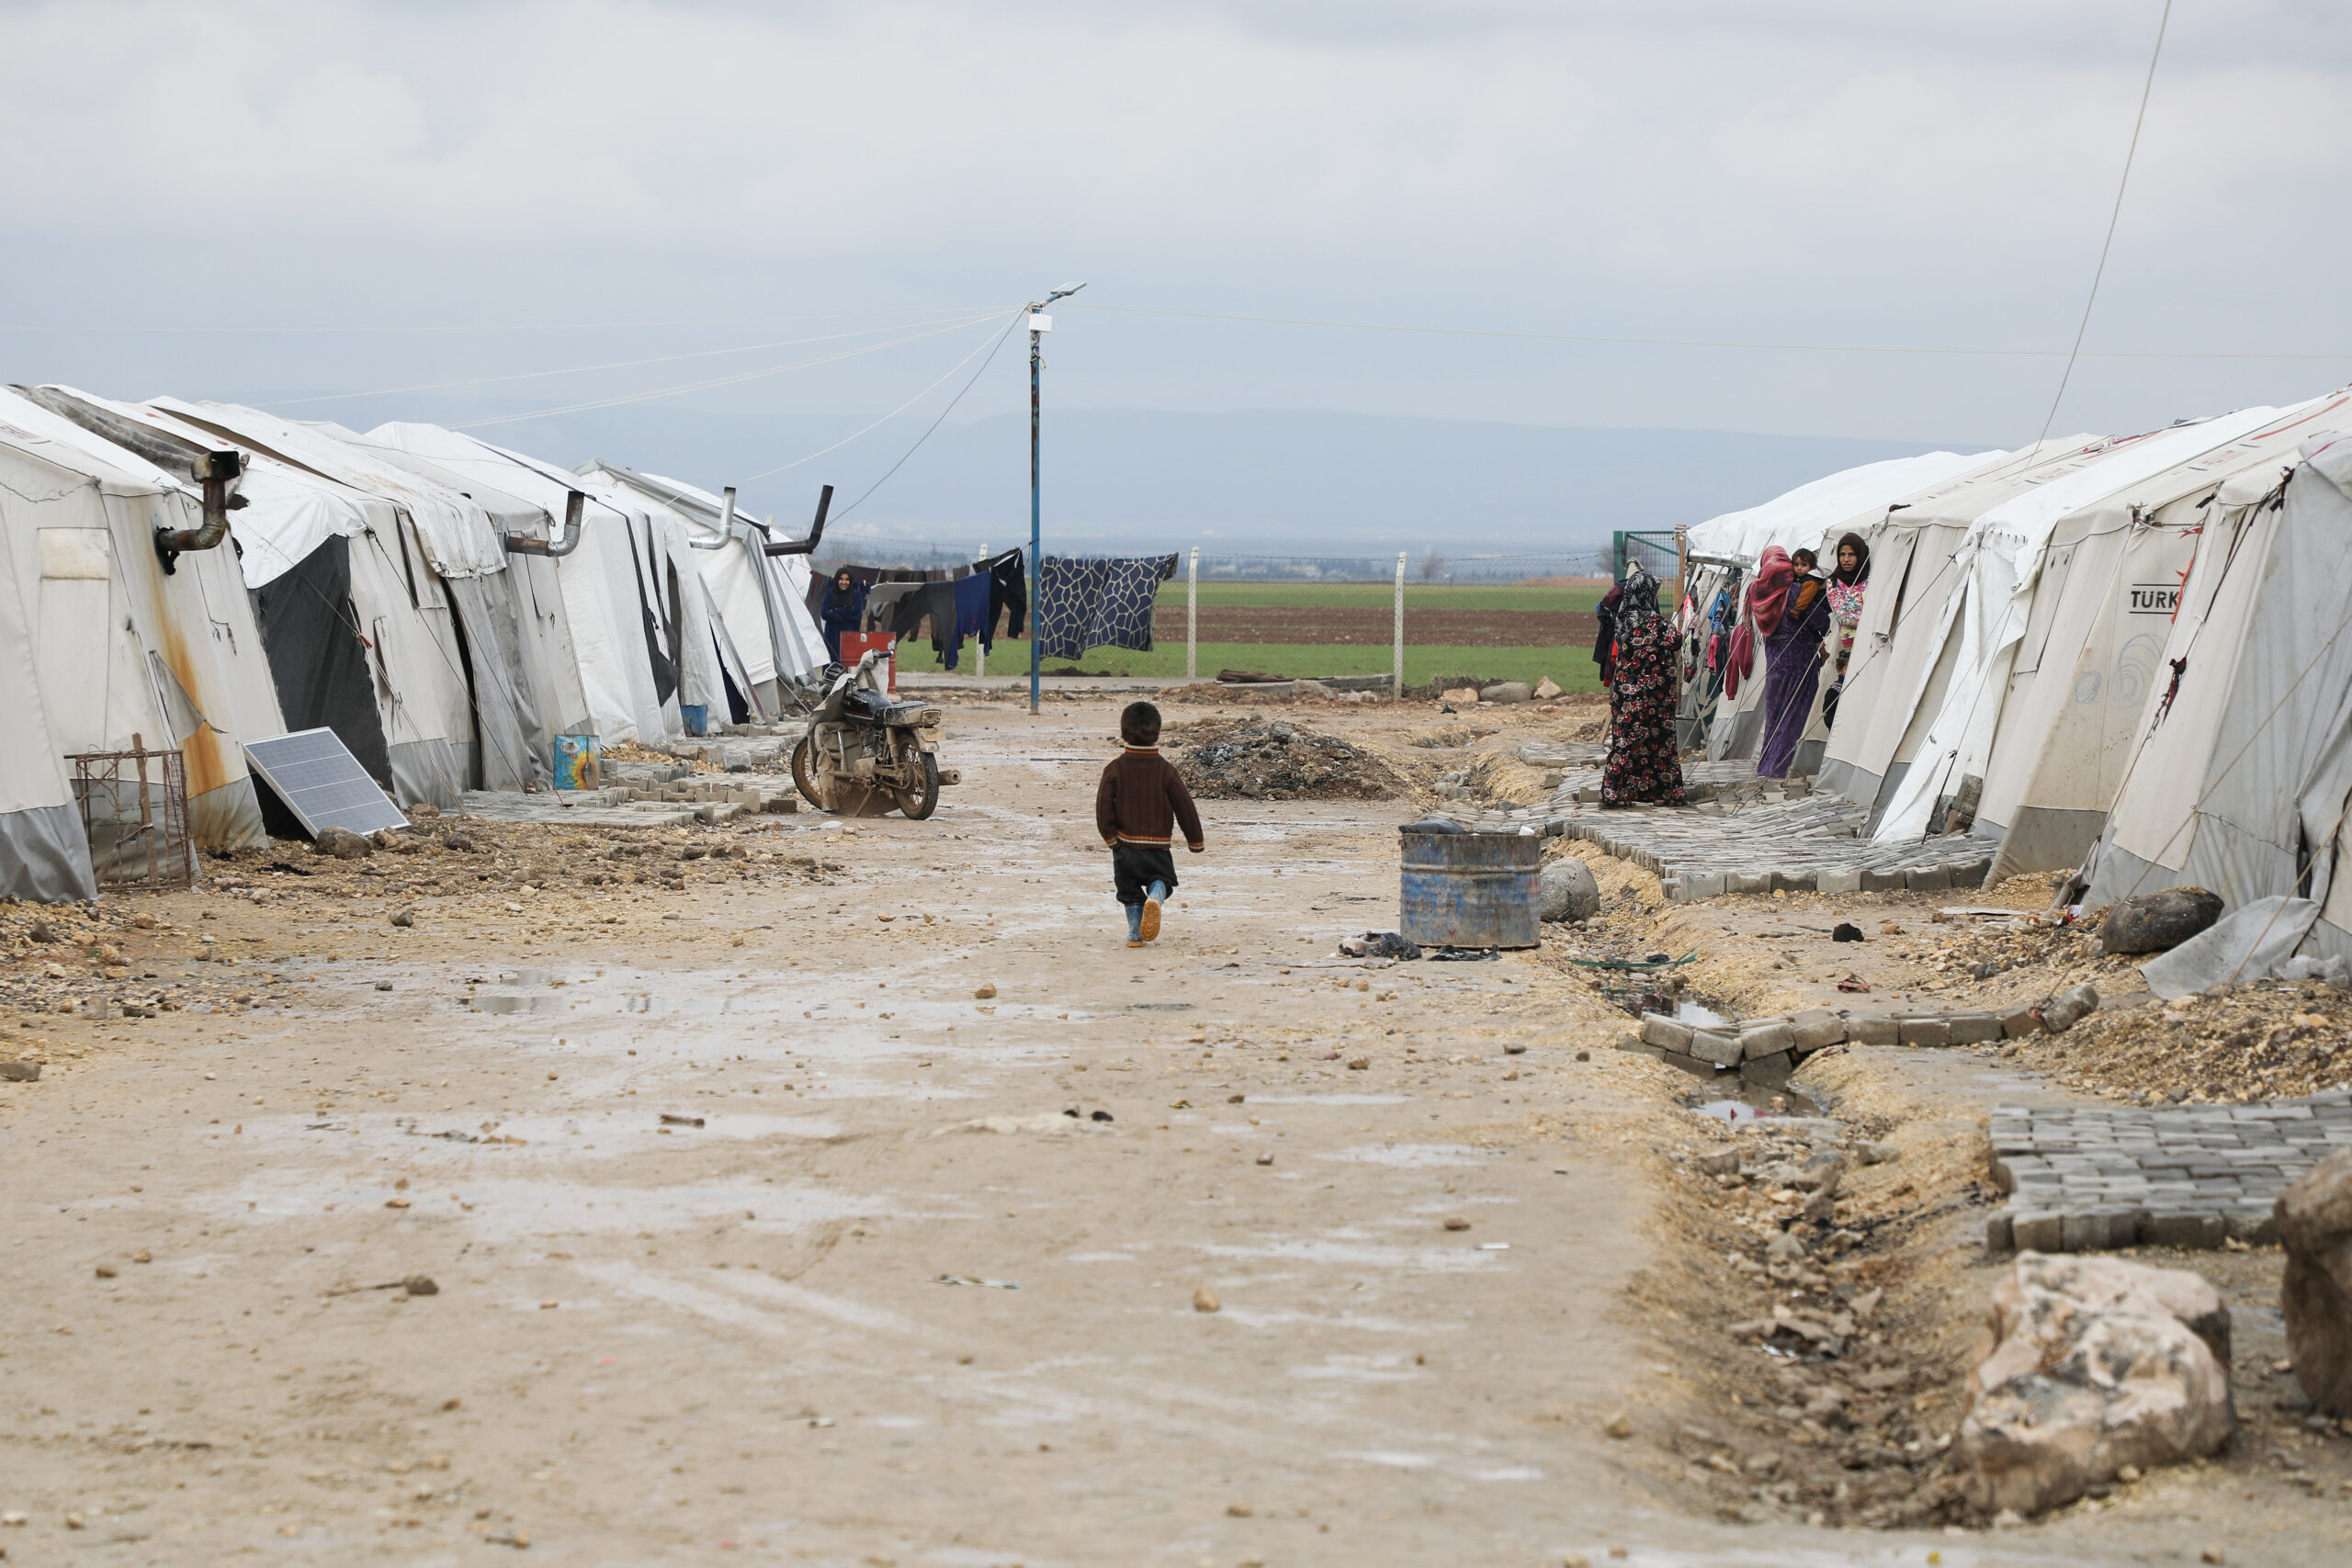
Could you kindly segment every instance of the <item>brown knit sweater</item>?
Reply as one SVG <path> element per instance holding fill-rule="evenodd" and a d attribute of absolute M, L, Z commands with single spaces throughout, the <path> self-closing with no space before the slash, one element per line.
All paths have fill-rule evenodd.
<path fill-rule="evenodd" d="M 1153 748 L 1128 748 L 1104 769 L 1098 790 L 1097 829 L 1107 846 L 1121 842 L 1153 847 L 1170 846 L 1174 827 L 1182 825 L 1189 849 L 1199 853 L 1204 843 L 1200 819 L 1193 799 L 1176 769 Z"/>

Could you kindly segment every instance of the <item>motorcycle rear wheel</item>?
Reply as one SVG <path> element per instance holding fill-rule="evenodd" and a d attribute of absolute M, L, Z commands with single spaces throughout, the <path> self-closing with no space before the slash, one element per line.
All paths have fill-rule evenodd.
<path fill-rule="evenodd" d="M 811 806 L 822 810 L 831 810 L 830 804 L 820 792 L 812 769 L 812 750 L 809 739 L 805 735 L 795 746 L 791 758 L 791 772 L 797 790 Z"/>
<path fill-rule="evenodd" d="M 895 790 L 894 795 L 903 815 L 910 819 L 922 820 L 932 817 L 938 803 L 940 788 L 938 765 L 934 754 L 922 752 L 920 756 L 922 783 L 920 788 Z"/>

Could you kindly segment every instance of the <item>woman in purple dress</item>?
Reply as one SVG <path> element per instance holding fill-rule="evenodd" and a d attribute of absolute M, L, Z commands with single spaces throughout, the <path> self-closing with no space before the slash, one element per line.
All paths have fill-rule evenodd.
<path fill-rule="evenodd" d="M 1826 584 L 1815 569 L 1816 558 L 1811 550 L 1800 549 L 1788 558 L 1787 573 L 1779 577 L 1779 592 L 1756 596 L 1766 588 L 1769 574 L 1761 573 L 1751 593 L 1751 605 L 1768 664 L 1763 696 L 1764 731 L 1758 766 L 1758 777 L 1786 778 L 1812 712 L 1832 617 Z"/>

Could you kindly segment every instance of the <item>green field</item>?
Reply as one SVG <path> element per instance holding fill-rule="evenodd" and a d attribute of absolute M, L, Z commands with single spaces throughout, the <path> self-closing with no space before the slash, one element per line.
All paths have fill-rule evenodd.
<path fill-rule="evenodd" d="M 1598 675 L 1588 648 L 1509 649 L 1421 646 L 1407 644 L 1406 674 L 1408 685 L 1423 685 L 1439 677 L 1475 677 L 1487 681 L 1521 680 L 1532 683 L 1547 676 L 1569 692 L 1600 691 Z M 1197 667 L 1201 679 L 1214 679 L 1219 670 L 1231 668 L 1297 677 L 1383 673 L 1394 667 L 1391 649 L 1321 645 L 1210 643 L 1198 644 Z M 1182 677 L 1185 669 L 1185 647 L 1181 641 L 1163 641 L 1149 654 L 1117 649 L 1094 649 L 1074 665 L 1065 660 L 1048 661 L 1048 671 L 1125 676 Z M 989 675 L 1027 674 L 1029 652 L 1027 640 L 1000 639 L 986 662 Z M 932 671 L 941 668 L 927 640 L 915 637 L 901 647 L 900 669 Z M 958 663 L 961 673 L 975 669 L 968 642 Z"/>
<path fill-rule="evenodd" d="M 1389 628 L 1395 596 L 1393 583 L 1214 582 L 1200 583 L 1198 603 L 1204 618 L 1211 613 L 1244 611 L 1308 611 L 1297 631 L 1318 621 L 1325 635 L 1289 642 L 1260 635 L 1248 641 L 1201 641 L 1196 653 L 1198 676 L 1213 680 L 1221 669 L 1237 669 L 1295 677 L 1385 673 L 1394 667 Z M 1533 647 L 1407 641 L 1405 681 L 1417 687 L 1440 678 L 1539 681 L 1547 676 L 1570 693 L 1600 690 L 1588 632 L 1580 641 L 1548 641 Z M 1406 637 L 1413 638 L 1417 615 L 1450 623 L 1430 631 L 1476 632 L 1478 614 L 1590 612 L 1603 590 L 1594 587 L 1408 585 L 1406 591 Z M 1080 661 L 1050 660 L 1051 671 L 1137 677 L 1182 677 L 1186 649 L 1180 633 L 1187 585 L 1180 579 L 1162 585 L 1159 598 L 1163 635 L 1174 612 L 1178 635 L 1162 637 L 1153 652 L 1095 648 Z M 1002 639 L 988 660 L 989 675 L 1026 674 L 1029 653 L 1026 639 Z M 901 649 L 902 669 L 932 671 L 940 666 L 926 639 L 915 638 Z M 1277 615 L 1238 617 L 1250 632 L 1284 629 Z M 958 668 L 967 673 L 974 668 L 968 643 Z M 1340 614 L 1344 637 L 1335 637 L 1331 616 Z"/>
<path fill-rule="evenodd" d="M 1197 590 L 1200 607 L 1338 607 L 1391 611 L 1396 594 L 1393 583 L 1312 583 L 1203 581 Z M 1530 586 L 1418 585 L 1408 581 L 1405 592 L 1408 621 L 1415 610 L 1591 611 L 1605 590 L 1596 586 L 1563 587 Z M 1182 607 L 1186 602 L 1187 585 L 1181 576 L 1161 585 L 1158 601 L 1162 606 Z"/>

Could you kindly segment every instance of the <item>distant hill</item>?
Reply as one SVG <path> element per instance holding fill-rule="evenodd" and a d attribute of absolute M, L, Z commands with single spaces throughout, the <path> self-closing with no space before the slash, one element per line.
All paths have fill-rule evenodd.
<path fill-rule="evenodd" d="M 1859 464 L 1936 449 L 1936 444 L 1666 429 L 1568 428 L 1283 409 L 1201 414 L 1130 409 L 1047 409 L 1044 431 L 1044 513 L 1049 544 L 1091 550 L 1175 549 L 1296 553 L 1566 551 L 1602 547 L 1613 530 L 1667 528 L 1757 503 L 1814 478 Z M 863 417 L 717 413 L 637 405 L 483 429 L 482 436 L 569 466 L 597 457 L 716 488 L 838 441 L 864 423 Z M 944 425 L 841 527 L 842 531 L 1004 547 L 1025 538 L 1029 528 L 1026 412 Z M 869 486 L 922 434 L 922 423 L 901 419 L 776 479 L 743 483 L 744 508 L 798 532 L 821 482 L 837 484 L 837 510 Z M 503 411 L 420 408 L 410 402 L 327 405 L 340 421 L 364 427 L 393 417 L 458 420 Z"/>

